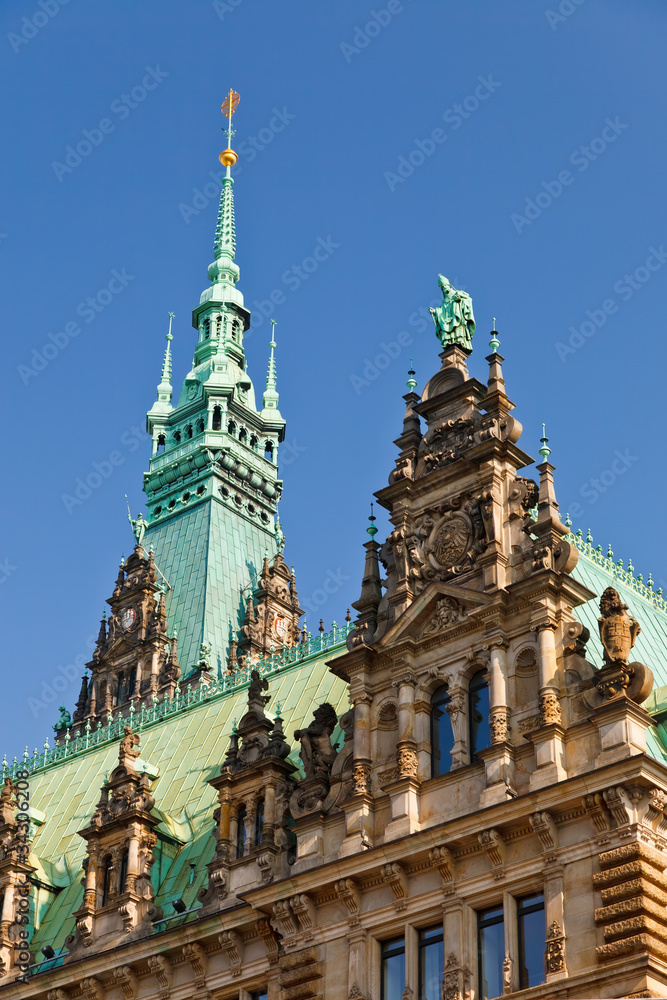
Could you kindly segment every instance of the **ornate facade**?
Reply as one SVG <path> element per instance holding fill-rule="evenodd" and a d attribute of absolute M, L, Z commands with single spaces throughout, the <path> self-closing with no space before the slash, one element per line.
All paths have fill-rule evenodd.
<path fill-rule="evenodd" d="M 7 767 L 0 803 L 0 996 L 52 1000 L 214 997 L 224 1000 L 483 1000 L 520 993 L 521 998 L 667 996 L 667 745 L 662 726 L 667 714 L 667 615 L 663 599 L 562 522 L 545 436 L 534 480 L 523 473 L 533 460 L 520 444 L 523 431 L 507 395 L 497 334 L 493 332 L 483 380 L 468 370 L 475 325 L 470 297 L 440 278 L 444 304 L 434 314 L 441 364 L 420 394 L 411 371 L 396 462 L 378 496 L 392 527 L 382 542 L 371 516 L 355 620 L 313 637 L 302 623 L 294 573 L 285 565 L 275 503 L 282 489 L 276 461 L 285 426 L 277 406 L 274 336 L 262 409 L 256 407 L 241 340 L 251 321 L 235 282 L 232 175 L 235 154 L 228 148 L 210 283 L 193 315 L 198 345 L 177 406 L 172 408 L 169 340 L 156 403 L 147 416 L 153 451 L 145 481 L 149 516 L 132 519 L 136 545 L 121 568 L 72 719 L 65 708 L 54 746 Z M 22 924 L 28 927 L 30 962 L 19 939 Z M 19 849 L 19 828 L 31 849 Z"/>

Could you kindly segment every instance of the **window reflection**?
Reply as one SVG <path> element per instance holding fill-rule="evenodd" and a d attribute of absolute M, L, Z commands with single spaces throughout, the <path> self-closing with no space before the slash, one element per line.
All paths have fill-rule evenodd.
<path fill-rule="evenodd" d="M 382 943 L 381 955 L 382 959 L 381 982 L 381 1000 L 401 1000 L 405 986 L 405 943 L 404 938 L 399 938 Z"/>
<path fill-rule="evenodd" d="M 442 686 L 434 692 L 431 701 L 432 708 L 431 715 L 431 747 L 432 777 L 436 777 L 442 774 L 448 773 L 451 767 L 452 759 L 451 751 L 453 750 L 454 742 L 453 732 L 450 719 L 446 709 L 450 699 L 446 686 Z"/>
<path fill-rule="evenodd" d="M 543 893 L 539 893 L 517 900 L 518 937 L 519 951 L 519 988 L 523 989 L 543 983 L 545 979 L 545 968 L 544 957 L 546 942 L 544 899 Z"/>
<path fill-rule="evenodd" d="M 502 974 L 502 965 L 505 953 L 504 942 L 504 921 L 503 908 L 501 906 L 478 912 L 478 991 L 480 1000 L 488 1000 L 502 995 L 503 991 Z"/>
<path fill-rule="evenodd" d="M 444 964 L 443 929 L 441 924 L 434 928 L 419 930 L 419 1000 L 440 1000 Z"/>

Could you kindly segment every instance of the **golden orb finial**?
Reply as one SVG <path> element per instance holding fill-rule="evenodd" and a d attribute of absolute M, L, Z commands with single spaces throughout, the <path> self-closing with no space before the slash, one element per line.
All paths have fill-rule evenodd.
<path fill-rule="evenodd" d="M 231 88 L 228 94 L 225 98 L 221 106 L 221 112 L 228 118 L 227 137 L 228 142 L 227 147 L 219 156 L 219 160 L 223 166 L 228 168 L 235 165 L 238 160 L 238 156 L 235 151 L 231 148 L 231 142 L 234 131 L 232 128 L 232 118 L 240 100 L 240 95 Z"/>

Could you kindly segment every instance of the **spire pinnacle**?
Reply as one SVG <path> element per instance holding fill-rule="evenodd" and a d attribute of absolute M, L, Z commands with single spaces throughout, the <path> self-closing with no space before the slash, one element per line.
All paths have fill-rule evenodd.
<path fill-rule="evenodd" d="M 368 519 L 370 523 L 370 525 L 366 530 L 370 537 L 373 542 L 378 530 L 375 525 L 376 518 L 373 513 L 373 504 L 371 501 L 370 508 L 371 512 Z"/>
<path fill-rule="evenodd" d="M 266 386 L 263 396 L 263 408 L 278 411 L 279 395 L 277 391 L 276 364 L 275 359 L 275 350 L 276 346 L 275 333 L 276 319 L 271 319 L 271 326 L 270 355 L 268 364 Z"/>
<path fill-rule="evenodd" d="M 162 369 L 161 380 L 157 388 L 158 396 L 158 401 L 163 402 L 170 403 L 172 396 L 172 388 L 171 381 L 172 369 L 171 342 L 173 338 L 171 331 L 172 327 L 172 322 L 175 314 L 169 311 L 169 331 L 165 338 L 167 342 Z"/>
<path fill-rule="evenodd" d="M 411 357 L 410 362 L 410 368 L 408 372 L 408 380 L 406 384 L 409 392 L 413 392 L 416 388 L 417 384 L 415 377 L 415 372 L 413 368 L 413 360 Z"/>
<path fill-rule="evenodd" d="M 221 107 L 221 111 L 228 119 L 227 133 L 228 147 L 219 155 L 219 160 L 226 168 L 226 174 L 222 181 L 222 186 L 214 244 L 215 264 L 211 266 L 220 273 L 226 263 L 232 282 L 238 279 L 238 269 L 230 266 L 234 263 L 236 246 L 233 189 L 233 179 L 231 175 L 231 167 L 236 164 L 238 157 L 230 145 L 234 131 L 232 127 L 232 118 L 240 99 L 240 95 L 231 89 Z M 209 270 L 209 277 L 213 278 Z"/>
<path fill-rule="evenodd" d="M 548 439 L 546 436 L 545 425 L 543 422 L 542 427 L 542 437 L 540 440 L 542 446 L 539 450 L 539 454 L 541 455 L 544 462 L 548 460 L 549 455 L 551 454 L 551 450 L 548 446 Z"/>

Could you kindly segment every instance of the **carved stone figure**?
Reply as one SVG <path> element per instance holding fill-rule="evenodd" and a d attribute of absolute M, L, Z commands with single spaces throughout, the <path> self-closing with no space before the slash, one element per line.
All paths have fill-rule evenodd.
<path fill-rule="evenodd" d="M 598 619 L 599 632 L 604 649 L 604 666 L 597 672 L 596 685 L 597 693 L 607 700 L 623 694 L 638 703 L 644 702 L 653 687 L 653 674 L 645 665 L 637 662 L 628 663 L 630 653 L 641 630 L 637 620 L 627 613 L 628 609 L 614 588 L 609 587 L 603 592 L 600 602 L 601 615 Z"/>
<path fill-rule="evenodd" d="M 464 291 L 454 289 L 446 277 L 440 274 L 438 278 L 438 283 L 443 295 L 443 302 L 441 306 L 429 309 L 435 322 L 436 334 L 444 349 L 453 345 L 461 346 L 468 352 L 472 352 L 472 337 L 475 331 L 475 323 L 472 306 L 472 301 L 469 295 Z"/>
<path fill-rule="evenodd" d="M 512 960 L 508 952 L 506 954 L 502 964 L 503 992 L 504 994 L 508 994 L 512 992 L 512 986 L 511 982 L 512 976 Z"/>
<path fill-rule="evenodd" d="M 128 766 L 133 766 L 134 762 L 139 756 L 139 750 L 136 749 L 140 742 L 140 738 L 138 734 L 134 733 L 129 726 L 124 726 L 124 736 L 119 745 L 119 763 Z"/>
<path fill-rule="evenodd" d="M 306 780 L 313 777 L 328 779 L 332 766 L 337 754 L 336 748 L 332 746 L 330 738 L 338 720 L 333 707 L 327 702 L 315 709 L 313 722 L 305 729 L 295 731 L 295 738 L 301 742 L 300 756 L 304 766 Z"/>
<path fill-rule="evenodd" d="M 631 650 L 641 630 L 637 621 L 630 615 L 626 614 L 628 607 L 622 601 L 617 591 L 609 586 L 603 593 L 600 602 L 601 615 L 598 619 L 600 635 L 604 649 L 604 656 L 605 664 L 609 665 L 618 663 L 627 664 Z"/>
<path fill-rule="evenodd" d="M 143 515 L 140 511 L 136 519 L 133 520 L 128 509 L 128 518 L 132 528 L 133 533 L 136 539 L 137 545 L 142 546 L 144 536 L 149 523 L 143 517 Z"/>
<path fill-rule="evenodd" d="M 264 717 L 264 706 L 269 702 L 270 698 L 262 693 L 268 690 L 268 681 L 260 676 L 258 670 L 254 669 L 251 672 L 251 680 L 248 691 L 248 713 L 253 712 L 259 717 Z"/>

